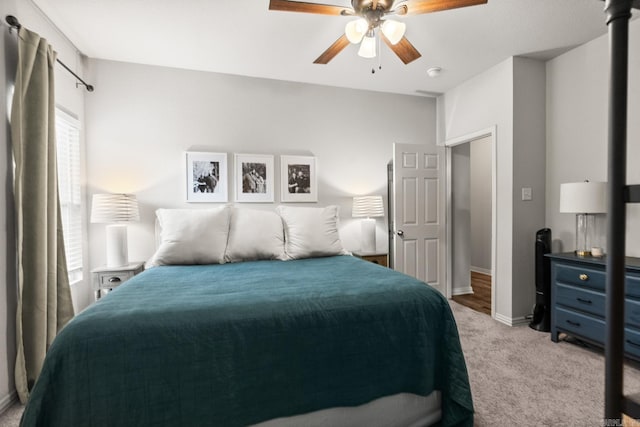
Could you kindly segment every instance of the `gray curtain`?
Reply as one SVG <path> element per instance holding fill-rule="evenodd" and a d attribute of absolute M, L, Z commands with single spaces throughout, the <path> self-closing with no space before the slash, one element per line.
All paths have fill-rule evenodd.
<path fill-rule="evenodd" d="M 55 132 L 54 68 L 57 55 L 46 40 L 23 27 L 19 31 L 18 62 L 11 116 L 11 134 L 15 166 L 14 189 L 16 216 L 18 291 L 17 319 L 16 323 L 17 357 L 15 371 L 16 386 L 21 402 L 26 403 L 30 391 L 41 370 L 46 352 L 55 336 L 74 315 L 68 279 L 61 223 L 57 183 Z"/>

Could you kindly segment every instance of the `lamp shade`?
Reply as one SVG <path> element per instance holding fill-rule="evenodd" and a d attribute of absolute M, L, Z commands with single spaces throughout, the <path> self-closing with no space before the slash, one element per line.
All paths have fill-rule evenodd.
<path fill-rule="evenodd" d="M 590 182 L 569 183 L 560 184 L 560 213 L 587 213 L 591 214 L 600 213 L 606 213 L 607 209 L 606 204 L 606 183 L 602 182 Z"/>
<path fill-rule="evenodd" d="M 353 200 L 352 216 L 355 218 L 365 218 L 384 217 L 384 212 L 383 201 L 382 196 L 355 196 Z"/>
<path fill-rule="evenodd" d="M 358 53 L 359 56 L 366 58 L 374 58 L 376 55 L 376 43 L 375 34 L 370 30 L 367 34 L 362 40 Z"/>
<path fill-rule="evenodd" d="M 392 45 L 396 45 L 403 37 L 407 28 L 405 23 L 392 20 L 385 20 L 382 25 L 381 29 L 383 33 L 387 38 Z"/>
<path fill-rule="evenodd" d="M 345 27 L 345 34 L 350 43 L 356 44 L 361 42 L 364 36 L 367 32 L 369 27 L 367 21 L 362 18 L 356 20 L 348 22 Z"/>
<path fill-rule="evenodd" d="M 94 194 L 92 201 L 91 223 L 121 223 L 139 221 L 139 216 L 138 203 L 135 195 L 125 194 Z"/>

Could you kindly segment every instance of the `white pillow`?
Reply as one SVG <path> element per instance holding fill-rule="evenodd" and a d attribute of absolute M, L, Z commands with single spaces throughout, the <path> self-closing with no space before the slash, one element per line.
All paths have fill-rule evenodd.
<path fill-rule="evenodd" d="M 282 260 L 286 259 L 284 249 L 284 231 L 281 217 L 274 212 L 261 210 L 238 208 L 232 208 L 229 235 L 225 258 L 225 262 L 236 262 L 265 259 L 270 260 L 275 259 Z"/>
<path fill-rule="evenodd" d="M 228 239 L 230 210 L 228 205 L 213 209 L 158 209 L 156 213 L 161 230 L 161 243 L 149 264 L 153 266 L 162 265 L 185 264 L 224 264 L 224 255 Z"/>
<path fill-rule="evenodd" d="M 339 236 L 337 224 L 338 218 L 338 206 L 330 206 L 323 208 L 311 208 L 301 207 L 279 206 L 278 211 L 284 221 L 285 239 L 285 252 L 287 259 L 295 259 L 339 255 L 349 255 L 350 253 L 344 250 Z"/>

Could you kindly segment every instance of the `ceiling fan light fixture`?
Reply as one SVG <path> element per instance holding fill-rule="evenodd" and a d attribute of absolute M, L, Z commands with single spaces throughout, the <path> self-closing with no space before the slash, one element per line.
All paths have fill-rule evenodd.
<path fill-rule="evenodd" d="M 364 58 L 372 58 L 376 57 L 376 41 L 374 32 L 371 29 L 363 39 L 361 43 L 359 48 L 358 55 Z"/>
<path fill-rule="evenodd" d="M 387 19 L 382 23 L 381 29 L 383 33 L 392 45 L 396 45 L 403 38 L 406 31 L 406 24 L 402 22 Z"/>
<path fill-rule="evenodd" d="M 345 27 L 345 34 L 350 43 L 355 44 L 360 43 L 367 32 L 369 26 L 366 20 L 362 18 L 352 21 L 348 22 Z"/>

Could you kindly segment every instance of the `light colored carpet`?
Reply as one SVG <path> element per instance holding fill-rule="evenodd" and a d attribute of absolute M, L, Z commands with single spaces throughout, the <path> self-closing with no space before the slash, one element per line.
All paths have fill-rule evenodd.
<path fill-rule="evenodd" d="M 509 327 L 498 322 L 485 315 L 451 301 L 451 306 L 457 321 L 462 345 L 468 369 L 476 413 L 475 426 L 500 426 L 515 425 L 538 426 L 599 426 L 603 424 L 604 399 L 604 357 L 602 351 L 567 342 L 552 343 L 549 334 L 536 331 L 527 326 Z M 625 368 L 625 392 L 640 392 L 640 370 L 627 364 Z"/>
<path fill-rule="evenodd" d="M 24 406 L 18 403 L 15 403 L 4 412 L 5 413 L 0 414 L 0 427 L 15 427 L 19 426 L 20 418 L 24 409 Z"/>
<path fill-rule="evenodd" d="M 488 315 L 482 314 L 451 301 L 451 305 L 457 321 L 462 345 L 467 363 L 476 413 L 475 426 L 602 426 L 604 402 L 604 358 L 602 352 L 567 342 L 551 343 L 550 334 L 535 331 L 527 327 L 509 327 L 491 319 Z M 0 427 L 17 427 L 23 408 L 20 404 L 15 404 L 0 416 Z M 640 370 L 628 365 L 625 369 L 625 389 L 629 392 L 640 392 Z"/>

